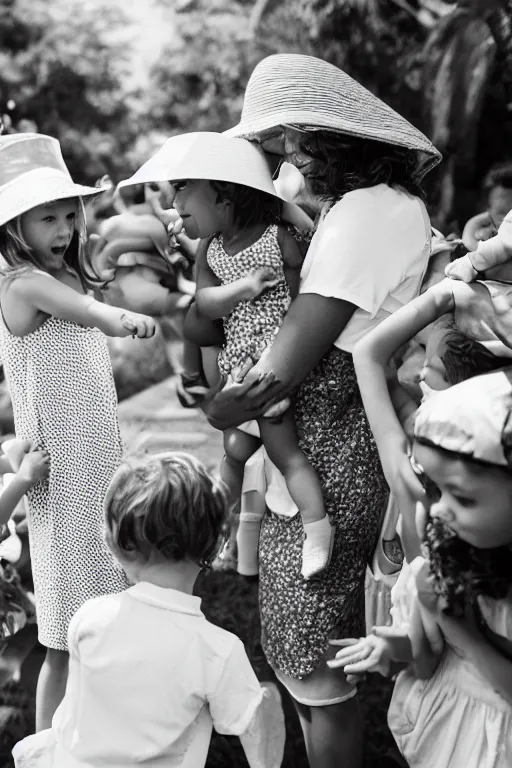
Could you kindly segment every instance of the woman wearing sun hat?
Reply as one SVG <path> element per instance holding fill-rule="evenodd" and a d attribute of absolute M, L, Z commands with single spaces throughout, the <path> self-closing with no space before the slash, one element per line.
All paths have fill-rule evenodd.
<path fill-rule="evenodd" d="M 263 522 L 260 543 L 260 595 L 263 647 L 272 666 L 293 697 L 301 717 L 311 768 L 345 765 L 354 768 L 362 764 L 361 722 L 355 688 L 349 687 L 343 675 L 327 670 L 328 640 L 335 637 L 358 637 L 364 630 L 364 577 L 367 561 L 377 536 L 388 489 L 359 394 L 351 354 L 355 343 L 380 321 L 418 294 L 430 251 L 430 225 L 422 199 L 421 180 L 441 157 L 425 136 L 341 70 L 317 58 L 295 54 L 270 55 L 256 67 L 247 86 L 241 122 L 227 134 L 253 139 L 270 155 L 292 163 L 303 173 L 309 197 L 317 201 L 318 224 L 302 269 L 300 291 L 269 351 L 241 384 L 228 385 L 206 405 L 211 423 L 223 429 L 260 416 L 273 402 L 295 391 L 295 412 L 301 447 L 320 477 L 327 511 L 337 531 L 330 566 L 315 582 L 306 582 L 299 573 L 302 532 L 295 518 L 285 519 L 269 513 Z M 387 474 L 398 468 L 386 467 Z"/>

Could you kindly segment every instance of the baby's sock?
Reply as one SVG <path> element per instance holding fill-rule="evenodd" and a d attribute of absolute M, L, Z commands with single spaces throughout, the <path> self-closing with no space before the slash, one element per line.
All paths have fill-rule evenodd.
<path fill-rule="evenodd" d="M 245 512 L 240 514 L 239 528 L 237 534 L 238 556 L 238 573 L 245 576 L 254 576 L 258 574 L 258 549 L 262 516 L 256 513 Z"/>
<path fill-rule="evenodd" d="M 328 565 L 330 560 L 332 541 L 335 529 L 331 526 L 329 517 L 326 515 L 319 520 L 304 524 L 305 539 L 302 552 L 302 574 L 305 579 L 308 579 L 324 570 Z"/>

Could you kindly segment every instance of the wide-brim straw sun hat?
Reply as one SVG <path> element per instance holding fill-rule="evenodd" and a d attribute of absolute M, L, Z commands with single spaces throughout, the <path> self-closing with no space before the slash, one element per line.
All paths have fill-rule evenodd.
<path fill-rule="evenodd" d="M 109 187 L 89 187 L 74 183 L 62 157 L 59 141 L 52 137 L 41 134 L 20 133 L 0 137 L 0 226 L 37 206 L 46 204 L 56 200 L 79 197 L 90 197 L 106 191 Z"/>
<path fill-rule="evenodd" d="M 325 130 L 378 141 L 406 148 L 414 153 L 416 162 L 415 177 L 419 180 L 442 160 L 442 156 L 426 136 L 414 127 L 403 117 L 339 68 L 319 58 L 300 54 L 275 54 L 263 59 L 254 69 L 246 88 L 241 119 L 238 125 L 225 132 L 228 136 L 246 137 L 257 136 L 263 132 L 279 126 L 298 126 L 306 130 Z"/>
<path fill-rule="evenodd" d="M 132 177 L 119 183 L 119 188 L 131 185 L 167 181 L 171 182 L 190 179 L 203 179 L 213 181 L 230 182 L 255 189 L 280 199 L 283 203 L 283 218 L 301 229 L 311 227 L 311 220 L 299 207 L 292 203 L 285 202 L 275 189 L 270 171 L 263 153 L 255 146 L 243 138 L 232 138 L 220 133 L 212 132 L 196 132 L 174 136 L 168 139 L 156 154 L 140 167 Z"/>

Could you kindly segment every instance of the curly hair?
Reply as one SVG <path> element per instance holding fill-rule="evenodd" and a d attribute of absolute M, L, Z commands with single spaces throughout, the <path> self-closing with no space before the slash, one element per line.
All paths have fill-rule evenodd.
<path fill-rule="evenodd" d="M 493 354 L 481 343 L 472 339 L 456 329 L 448 331 L 443 338 L 443 350 L 441 358 L 445 368 L 447 382 L 452 386 L 475 376 L 491 372 L 511 365 L 512 359 L 497 356 Z"/>
<path fill-rule="evenodd" d="M 209 565 L 219 551 L 227 515 L 227 501 L 223 486 L 213 480 L 201 463 L 187 453 L 167 452 L 148 456 L 127 458 L 117 470 L 107 491 L 104 504 L 105 522 L 112 549 L 129 558 L 139 556 L 147 560 L 155 551 L 168 560 L 177 561 L 189 560 L 201 566 Z"/>
<path fill-rule="evenodd" d="M 217 203 L 225 201 L 232 203 L 234 207 L 234 221 L 241 229 L 251 226 L 256 226 L 260 224 L 265 224 L 269 225 L 280 221 L 282 209 L 282 201 L 278 198 L 259 190 L 235 183 L 211 180 L 210 184 L 217 194 Z"/>
<path fill-rule="evenodd" d="M 0 268 L 0 273 L 4 278 L 13 279 L 34 268 L 45 271 L 45 265 L 41 263 L 36 253 L 24 239 L 21 226 L 21 214 L 14 219 L 0 227 L 0 256 L 3 257 L 4 263 Z M 87 241 L 85 212 L 81 198 L 74 198 L 77 203 L 77 223 L 70 243 L 64 257 L 64 263 L 78 275 L 84 291 L 103 282 L 95 271 L 90 259 Z"/>
<path fill-rule="evenodd" d="M 392 186 L 401 187 L 411 194 L 421 198 L 425 197 L 423 189 L 414 177 L 416 166 L 413 152 L 405 148 L 377 141 L 326 131 L 305 131 L 300 141 L 300 149 L 314 160 L 307 175 L 313 193 L 326 201 L 335 202 L 342 198 L 346 193 L 359 189 L 375 186 L 382 183 Z"/>
<path fill-rule="evenodd" d="M 462 616 L 468 604 L 473 603 L 477 596 L 487 596 L 497 600 L 505 598 L 512 584 L 512 571 L 510 550 L 506 547 L 487 549 L 479 549 L 460 539 L 438 518 L 429 518 L 426 526 L 424 544 L 427 551 L 431 573 L 434 579 L 434 587 L 441 600 L 443 610 L 449 615 Z"/>

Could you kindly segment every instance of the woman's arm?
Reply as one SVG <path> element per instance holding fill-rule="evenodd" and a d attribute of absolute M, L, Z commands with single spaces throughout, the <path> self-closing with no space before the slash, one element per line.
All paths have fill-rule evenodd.
<path fill-rule="evenodd" d="M 299 293 L 301 268 L 303 263 L 303 256 L 296 241 L 285 227 L 280 226 L 278 229 L 278 240 L 284 264 L 284 272 L 292 298 L 295 299 Z"/>
<path fill-rule="evenodd" d="M 234 383 L 212 391 L 204 404 L 205 411 L 212 425 L 222 430 L 230 426 L 236 426 L 248 420 L 260 417 L 268 407 L 289 393 L 298 386 L 332 346 L 351 318 L 356 309 L 355 305 L 343 300 L 309 293 L 300 295 L 294 300 L 272 345 L 241 383 Z"/>
<path fill-rule="evenodd" d="M 228 316 L 241 301 L 251 300 L 260 295 L 263 291 L 276 283 L 276 277 L 273 271 L 265 267 L 256 270 L 251 274 L 223 286 L 220 281 L 209 267 L 206 256 L 208 246 L 199 248 L 196 260 L 197 280 L 195 297 L 198 310 L 200 314 L 211 319 L 219 319 Z"/>
<path fill-rule="evenodd" d="M 122 309 L 98 302 L 94 298 L 80 293 L 51 276 L 35 272 L 19 278 L 12 283 L 11 289 L 16 299 L 32 306 L 35 310 L 58 318 L 72 321 L 87 327 L 97 327 L 107 335 L 120 337 L 136 335 L 141 338 L 154 336 L 155 324 L 151 317 L 135 313 L 128 313 Z"/>

